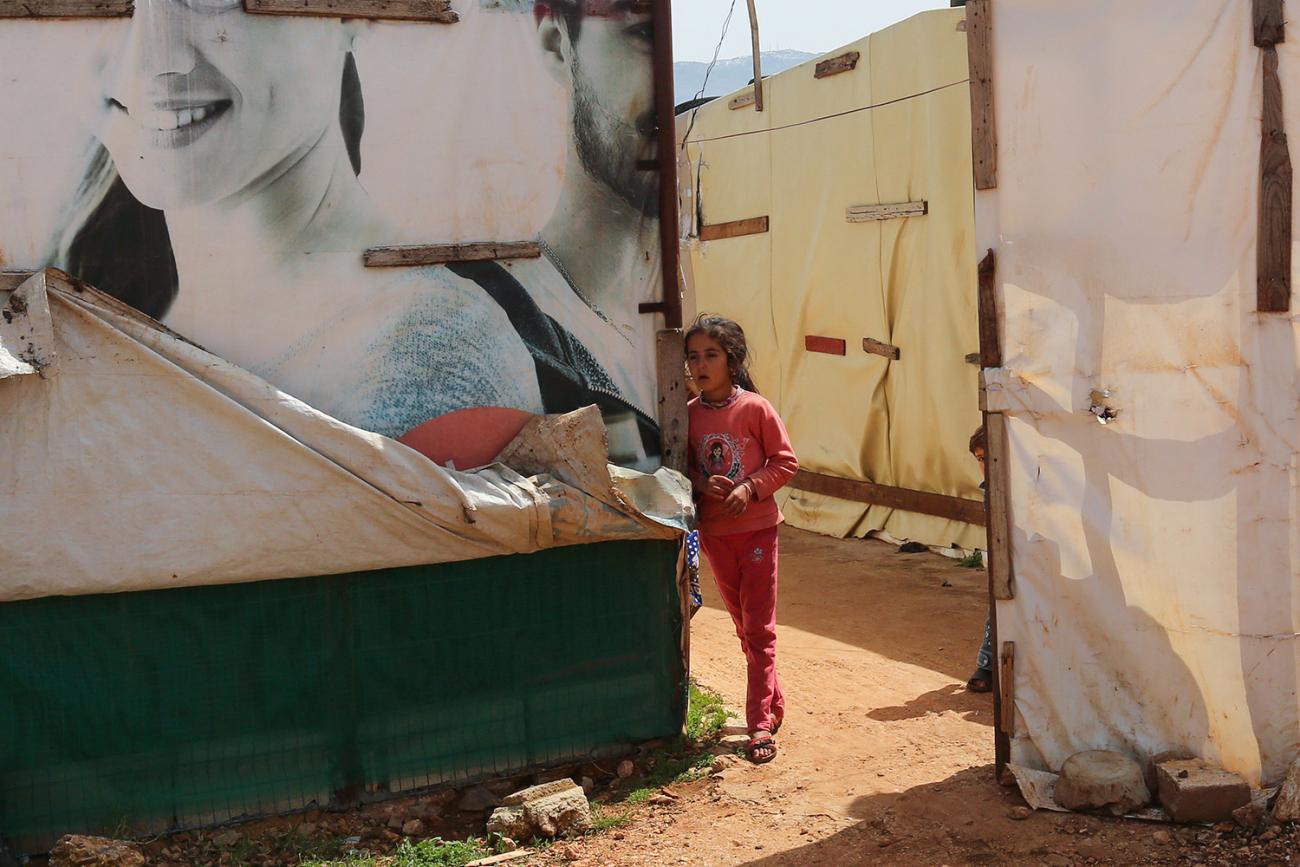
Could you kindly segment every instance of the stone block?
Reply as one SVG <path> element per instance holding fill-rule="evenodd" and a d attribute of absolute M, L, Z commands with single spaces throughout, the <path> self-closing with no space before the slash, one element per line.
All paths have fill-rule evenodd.
<path fill-rule="evenodd" d="M 570 783 L 570 789 L 526 802 L 523 806 L 524 813 L 530 824 L 539 836 L 552 837 L 564 834 L 581 834 L 591 829 L 593 822 L 589 804 L 581 788 Z"/>
<path fill-rule="evenodd" d="M 143 867 L 145 859 L 138 847 L 125 841 L 76 835 L 67 835 L 60 839 L 50 851 L 48 863 L 51 867 Z"/>
<path fill-rule="evenodd" d="M 1293 762 L 1289 769 L 1287 776 L 1280 789 L 1273 807 L 1273 817 L 1279 822 L 1292 822 L 1300 820 L 1300 755 Z"/>
<path fill-rule="evenodd" d="M 1251 788 L 1243 778 L 1201 759 L 1170 760 L 1157 765 L 1159 801 L 1173 820 L 1180 823 L 1197 822 L 1218 822 L 1233 820 L 1233 811 L 1251 802 Z"/>
<path fill-rule="evenodd" d="M 525 814 L 523 806 L 503 806 L 494 810 L 487 823 L 486 829 L 488 833 L 495 833 L 511 839 L 529 839 L 533 834 L 532 827 Z"/>
<path fill-rule="evenodd" d="M 578 787 L 571 779 L 564 778 L 528 787 L 505 797 L 502 802 L 502 806 L 514 806 L 521 805 L 529 801 L 566 791 Z"/>
<path fill-rule="evenodd" d="M 1059 805 L 1069 810 L 1106 809 L 1116 816 L 1144 807 L 1150 800 L 1150 793 L 1145 783 L 1141 766 L 1128 756 L 1111 751 L 1091 750 L 1072 755 L 1063 765 L 1055 789 L 1055 799 Z"/>

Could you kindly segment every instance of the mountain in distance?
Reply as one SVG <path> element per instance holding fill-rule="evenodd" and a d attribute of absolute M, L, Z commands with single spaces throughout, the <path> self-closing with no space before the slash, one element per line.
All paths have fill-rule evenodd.
<path fill-rule="evenodd" d="M 719 60 L 709 74 L 705 96 L 718 96 L 733 92 L 745 86 L 753 77 L 752 56 L 747 56 Z M 695 98 L 704 84 L 707 62 L 680 61 L 674 63 L 675 102 L 679 104 Z M 767 77 L 819 56 L 819 54 L 794 50 L 763 51 L 760 56 L 763 76 Z"/>

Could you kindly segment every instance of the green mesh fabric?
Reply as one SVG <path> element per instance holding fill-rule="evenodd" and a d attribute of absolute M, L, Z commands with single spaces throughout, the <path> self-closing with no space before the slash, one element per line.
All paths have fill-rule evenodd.
<path fill-rule="evenodd" d="M 675 542 L 609 542 L 461 563 L 239 585 L 39 600 L 0 604 L 0 832 L 26 850 L 66 832 L 158 830 L 327 803 L 336 793 L 386 787 L 393 791 L 486 777 L 603 754 L 680 731 L 685 709 L 685 674 L 680 653 L 681 615 L 675 580 Z"/>

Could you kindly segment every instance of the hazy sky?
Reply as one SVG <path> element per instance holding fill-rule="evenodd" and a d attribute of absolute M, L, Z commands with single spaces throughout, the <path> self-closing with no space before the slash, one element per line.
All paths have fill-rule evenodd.
<path fill-rule="evenodd" d="M 820 53 L 848 43 L 923 10 L 949 7 L 949 0 L 756 0 L 762 51 L 792 49 Z M 679 0 L 672 5 L 675 60 L 710 61 L 721 33 L 722 25 L 732 0 Z M 719 57 L 724 59 L 751 54 L 747 0 L 735 0 L 735 12 Z"/>

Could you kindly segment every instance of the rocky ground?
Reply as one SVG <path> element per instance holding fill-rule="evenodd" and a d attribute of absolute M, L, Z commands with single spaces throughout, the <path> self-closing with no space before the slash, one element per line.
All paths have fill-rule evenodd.
<path fill-rule="evenodd" d="M 880 542 L 833 540 L 789 529 L 783 531 L 779 662 L 789 706 L 777 761 L 762 767 L 723 757 L 714 772 L 664 786 L 663 768 L 678 768 L 662 750 L 634 756 L 630 777 L 619 778 L 616 762 L 575 768 L 574 778 L 590 777 L 598 830 L 518 856 L 510 865 L 740 865 L 991 864 L 1110 865 L 1128 864 L 1291 865 L 1300 855 L 1300 831 L 1290 825 L 1187 827 L 1027 809 L 1018 793 L 993 780 L 992 699 L 964 691 L 982 628 L 986 604 L 984 572 L 929 554 L 904 554 Z M 250 864 L 262 867 L 309 863 L 409 867 L 465 864 L 476 851 L 445 858 L 427 840 L 482 835 L 487 807 L 460 811 L 460 795 L 430 794 L 337 814 L 316 813 L 148 842 L 142 853 L 150 864 Z M 732 627 L 705 578 L 707 607 L 696 616 L 692 640 L 693 676 L 722 693 L 732 707 L 743 706 L 743 662 Z M 537 780 L 522 778 L 494 785 L 496 795 Z M 427 842 L 417 850 L 407 840 Z"/>

